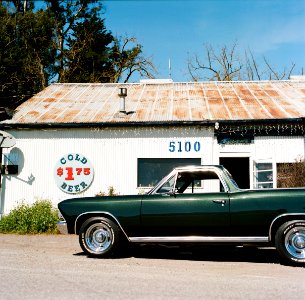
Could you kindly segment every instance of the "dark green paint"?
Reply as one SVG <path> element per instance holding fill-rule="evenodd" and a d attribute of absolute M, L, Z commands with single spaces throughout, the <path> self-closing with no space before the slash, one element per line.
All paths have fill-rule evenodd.
<path fill-rule="evenodd" d="M 230 223 L 229 216 L 229 199 L 227 193 L 213 193 L 209 194 L 202 194 L 150 195 L 143 197 L 142 206 L 142 227 L 145 235 L 169 236 L 198 235 L 227 235 Z M 214 203 L 213 200 L 222 200 L 226 202 L 223 206 L 221 203 Z"/>
<path fill-rule="evenodd" d="M 217 167 L 221 172 L 222 176 L 228 187 L 228 191 L 219 193 L 187 194 L 151 194 L 131 196 L 99 197 L 89 197 L 65 200 L 61 202 L 58 206 L 67 222 L 69 233 L 74 233 L 74 228 L 77 217 L 85 213 L 84 218 L 79 218 L 79 227 L 85 218 L 95 213 L 100 216 L 104 213 L 112 215 L 119 223 L 129 237 L 144 236 L 189 236 L 193 235 L 200 236 L 257 236 L 268 237 L 271 223 L 277 218 L 283 215 L 280 223 L 284 222 L 289 214 L 299 214 L 294 219 L 305 219 L 305 189 L 285 189 L 241 190 L 236 187 L 229 174 L 221 167 Z"/>

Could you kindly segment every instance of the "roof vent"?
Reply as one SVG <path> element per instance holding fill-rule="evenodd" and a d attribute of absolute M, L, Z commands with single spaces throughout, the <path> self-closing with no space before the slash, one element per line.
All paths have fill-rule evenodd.
<path fill-rule="evenodd" d="M 290 80 L 295 81 L 305 81 L 305 75 L 291 75 L 289 78 Z"/>
<path fill-rule="evenodd" d="M 125 98 L 127 95 L 127 88 L 120 88 L 120 93 L 118 95 L 120 98 L 120 112 L 122 113 L 126 113 L 125 104 Z"/>
<path fill-rule="evenodd" d="M 173 83 L 173 80 L 171 79 L 142 79 L 141 78 L 140 83 L 147 84 L 164 84 Z"/>

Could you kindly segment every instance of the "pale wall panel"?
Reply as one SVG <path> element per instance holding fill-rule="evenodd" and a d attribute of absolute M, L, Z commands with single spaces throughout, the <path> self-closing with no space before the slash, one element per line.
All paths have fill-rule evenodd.
<path fill-rule="evenodd" d="M 18 159 L 18 164 L 21 168 L 20 173 L 16 176 L 3 175 L 2 182 L 1 211 L 8 212 L 19 202 L 23 200 L 30 203 L 37 198 L 51 199 L 55 206 L 61 200 L 74 197 L 87 196 L 93 196 L 100 191 L 107 192 L 109 186 L 113 186 L 119 194 L 139 194 L 137 187 L 137 158 L 201 158 L 203 163 L 212 163 L 213 133 L 205 129 L 188 127 L 178 128 L 171 127 L 165 128 L 150 128 L 75 129 L 65 130 L 13 130 L 9 132 L 16 138 L 17 143 L 13 149 L 7 149 L 5 155 L 10 158 Z M 81 194 L 73 195 L 64 193 L 56 186 L 53 173 L 55 165 L 60 158 L 69 153 L 78 153 L 84 155 L 94 165 L 94 179 L 91 187 Z M 188 142 L 193 145 L 196 141 L 200 142 L 200 151 L 181 151 L 169 152 L 169 142 L 182 143 Z"/>

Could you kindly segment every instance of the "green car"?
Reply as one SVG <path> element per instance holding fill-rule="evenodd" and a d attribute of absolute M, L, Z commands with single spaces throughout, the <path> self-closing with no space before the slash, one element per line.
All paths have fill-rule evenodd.
<path fill-rule="evenodd" d="M 275 246 L 282 258 L 287 262 L 293 264 L 305 265 L 305 189 L 273 189 L 243 190 L 239 189 L 229 172 L 223 166 L 189 166 L 176 168 L 159 182 L 156 186 L 145 195 L 102 197 L 89 197 L 70 199 L 60 202 L 58 207 L 64 219 L 60 226 L 65 228 L 70 234 L 78 234 L 81 248 L 89 255 L 93 256 L 104 257 L 112 255 L 126 246 L 126 241 L 130 243 L 178 244 L 195 243 L 225 245 L 232 244 L 237 245 L 250 244 Z"/>

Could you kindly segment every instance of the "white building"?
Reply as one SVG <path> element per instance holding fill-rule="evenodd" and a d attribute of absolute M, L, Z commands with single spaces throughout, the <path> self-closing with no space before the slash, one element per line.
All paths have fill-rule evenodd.
<path fill-rule="evenodd" d="M 301 77 L 296 80 L 278 81 L 177 83 L 167 81 L 146 81 L 135 84 L 53 84 L 18 107 L 12 119 L 0 123 L 0 130 L 10 134 L 15 138 L 16 144 L 10 148 L 3 148 L 2 163 L 0 213 L 7 213 L 20 201 L 33 202 L 37 199 L 51 199 L 55 206 L 59 201 L 68 198 L 94 195 L 100 192 L 106 192 L 111 185 L 120 194 L 136 194 L 145 192 L 175 166 L 183 164 L 222 164 L 227 167 L 242 188 L 277 187 L 277 168 L 280 163 L 294 162 L 304 156 L 305 79 Z"/>

